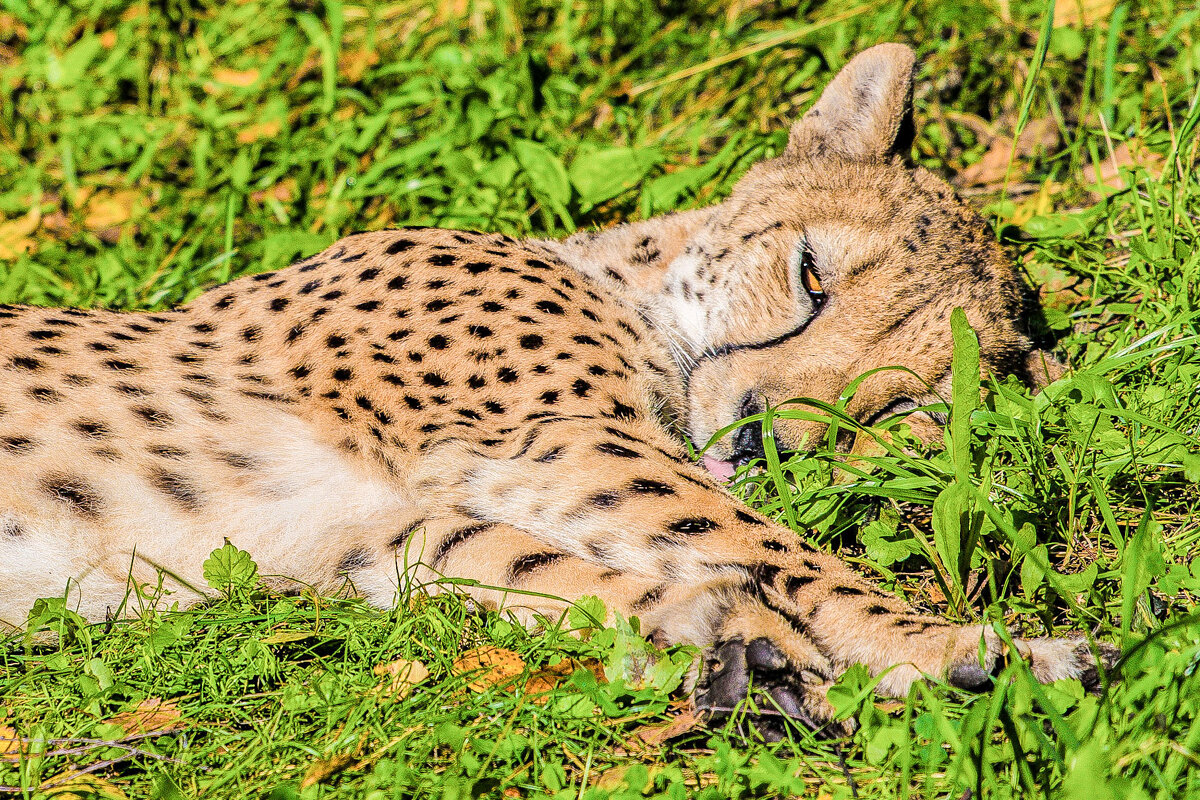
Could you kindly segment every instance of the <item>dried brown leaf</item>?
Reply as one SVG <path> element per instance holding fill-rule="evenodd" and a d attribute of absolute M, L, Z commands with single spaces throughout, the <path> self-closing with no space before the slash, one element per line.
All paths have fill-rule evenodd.
<path fill-rule="evenodd" d="M 40 208 L 35 205 L 23 216 L 11 221 L 0 221 L 0 259 L 12 259 L 17 257 L 20 253 L 31 252 L 35 249 L 35 241 L 29 236 L 38 228 L 41 219 Z"/>
<path fill-rule="evenodd" d="M 1055 10 L 1053 23 L 1055 27 L 1070 26 L 1089 26 L 1108 17 L 1115 5 L 1115 0 L 1058 0 Z"/>
<path fill-rule="evenodd" d="M 319 783 L 324 783 L 356 764 L 358 760 L 355 755 L 349 753 L 335 754 L 327 759 L 317 761 L 310 766 L 300 784 L 301 791 Z"/>
<path fill-rule="evenodd" d="M 143 700 L 134 710 L 119 713 L 103 722 L 121 727 L 127 735 L 179 730 L 187 727 L 177 704 L 172 701 L 165 701 L 160 698 L 154 697 Z"/>
<path fill-rule="evenodd" d="M 483 692 L 494 686 L 511 687 L 511 682 L 525 670 L 525 663 L 521 657 L 513 651 L 497 647 L 487 646 L 473 649 L 463 654 L 452 666 L 452 674 L 470 677 L 467 687 L 472 691 Z"/>
<path fill-rule="evenodd" d="M 278 118 L 249 125 L 239 130 L 236 137 L 238 143 L 247 144 L 274 137 L 282 130 L 282 123 Z"/>
<path fill-rule="evenodd" d="M 242 88 L 246 88 L 254 84 L 259 79 L 260 75 L 258 69 L 239 70 L 235 70 L 227 68 L 218 68 L 213 71 L 213 77 L 218 83 Z"/>
<path fill-rule="evenodd" d="M 665 725 L 644 725 L 634 731 L 633 737 L 645 745 L 651 747 L 661 747 L 666 741 L 681 735 L 696 726 L 699 722 L 699 716 L 693 703 L 689 700 L 681 706 L 680 713 Z"/>
<path fill-rule="evenodd" d="M 406 698 L 411 692 L 414 686 L 425 680 L 431 674 L 426 666 L 419 660 L 398 659 L 392 662 L 377 664 L 373 670 L 374 674 L 385 679 L 380 683 L 379 690 L 396 701 Z"/>

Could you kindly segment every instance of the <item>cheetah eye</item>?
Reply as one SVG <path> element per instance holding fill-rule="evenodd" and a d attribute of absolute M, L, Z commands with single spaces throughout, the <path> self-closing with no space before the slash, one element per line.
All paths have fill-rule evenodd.
<path fill-rule="evenodd" d="M 826 301 L 826 295 L 821 285 L 819 273 L 816 268 L 812 254 L 806 247 L 802 253 L 800 263 L 800 282 L 814 304 L 814 308 L 819 309 Z"/>

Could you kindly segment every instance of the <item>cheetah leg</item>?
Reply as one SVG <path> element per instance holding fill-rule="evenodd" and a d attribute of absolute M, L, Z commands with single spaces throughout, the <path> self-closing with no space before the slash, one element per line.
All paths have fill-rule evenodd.
<path fill-rule="evenodd" d="M 454 585 L 485 606 L 510 612 L 525 624 L 561 617 L 575 599 L 587 594 L 599 596 L 608 610 L 628 618 L 638 617 L 648 638 L 656 644 L 686 643 L 706 648 L 704 685 L 698 693 L 698 702 L 721 717 L 751 695 L 767 725 L 758 724 L 760 731 L 780 734 L 783 716 L 820 728 L 828 725 L 832 715 L 822 691 L 836 673 L 833 663 L 791 618 L 765 603 L 761 591 L 740 571 L 719 571 L 700 582 L 663 581 L 660 576 L 620 571 L 550 548 L 539 538 L 505 524 L 481 523 L 468 517 L 451 514 L 425 519 L 414 525 L 403 542 L 394 541 L 396 569 L 381 573 L 388 559 L 374 559 L 348 576 L 358 588 L 381 585 L 390 580 L 393 592 L 401 586 L 446 589 L 445 578 L 467 579 Z M 366 592 L 370 598 L 385 605 L 387 597 Z"/>
<path fill-rule="evenodd" d="M 934 616 L 916 614 L 902 602 L 878 589 L 836 558 L 814 550 L 789 531 L 751 512 L 700 469 L 671 454 L 672 442 L 651 427 L 618 422 L 605 426 L 607 437 L 597 440 L 594 422 L 564 421 L 543 425 L 530 445 L 511 459 L 490 459 L 473 466 L 462 483 L 458 506 L 473 519 L 510 523 L 553 548 L 614 570 L 667 584 L 704 585 L 717 578 L 742 577 L 743 592 L 789 622 L 789 633 L 763 629 L 762 636 L 736 625 L 720 632 L 714 645 L 740 638 L 746 644 L 765 637 L 786 653 L 814 647 L 828 665 L 824 677 L 833 678 L 853 663 L 864 663 L 874 675 L 885 674 L 879 688 L 884 693 L 902 695 L 925 674 L 967 689 L 985 686 L 1004 651 L 996 633 L 979 625 L 960 626 Z M 1017 648 L 1044 681 L 1068 676 L 1095 681 L 1099 668 L 1087 644 L 1080 639 L 1016 640 Z M 1103 647 L 1100 659 L 1104 667 L 1116 660 L 1114 651 Z M 793 665 L 798 674 L 814 660 L 806 656 Z M 581 583 L 574 594 L 598 593 Z M 793 636 L 802 643 L 786 647 Z"/>

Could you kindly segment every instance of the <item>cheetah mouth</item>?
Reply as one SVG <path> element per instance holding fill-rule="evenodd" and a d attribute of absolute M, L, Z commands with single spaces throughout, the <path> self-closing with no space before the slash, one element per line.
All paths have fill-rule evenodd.
<path fill-rule="evenodd" d="M 701 460 L 702 466 L 719 480 L 727 482 L 733 478 L 738 465 L 733 461 L 721 460 L 708 455 L 704 455 Z"/>

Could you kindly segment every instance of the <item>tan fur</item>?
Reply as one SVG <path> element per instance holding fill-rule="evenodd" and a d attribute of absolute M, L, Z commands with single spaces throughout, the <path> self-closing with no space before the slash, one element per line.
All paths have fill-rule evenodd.
<path fill-rule="evenodd" d="M 1019 332 L 1019 283 L 980 223 L 932 174 L 907 170 L 890 154 L 905 117 L 912 62 L 908 49 L 883 45 L 856 58 L 792 135 L 788 154 L 753 168 L 725 204 L 558 242 L 433 230 L 385 231 L 352 236 L 300 264 L 212 289 L 185 308 L 163 314 L 126 314 L 20 307 L 0 308 L 0 620 L 17 629 L 36 597 L 61 595 L 89 620 L 136 612 L 142 603 L 191 602 L 204 595 L 201 562 L 226 539 L 251 552 L 271 584 L 299 581 L 325 592 L 350 588 L 382 607 L 413 586 L 445 576 L 478 580 L 477 599 L 524 613 L 558 613 L 563 603 L 542 598 L 599 595 L 615 612 L 638 615 L 653 638 L 722 648 L 733 643 L 770 642 L 770 668 L 811 719 L 828 718 L 819 689 L 853 662 L 887 674 L 881 690 L 899 694 L 923 674 L 976 681 L 981 637 L 988 670 L 1002 650 L 993 632 L 918 614 L 775 524 L 749 511 L 687 457 L 679 433 L 700 444 L 753 402 L 777 402 L 800 395 L 832 400 L 864 369 L 903 363 L 922 380 L 890 372 L 864 384 L 850 411 L 864 421 L 905 397 L 920 403 L 944 386 L 949 360 L 947 318 L 961 304 L 978 328 L 988 370 L 1022 369 L 1031 349 Z M 1084 674 L 1087 651 L 1070 642 L 1019 644 L 1043 677 Z M 819 315 L 796 281 L 795 253 L 805 245 L 814 254 L 830 299 Z M 794 422 L 780 433 L 797 448 L 820 429 Z"/>

